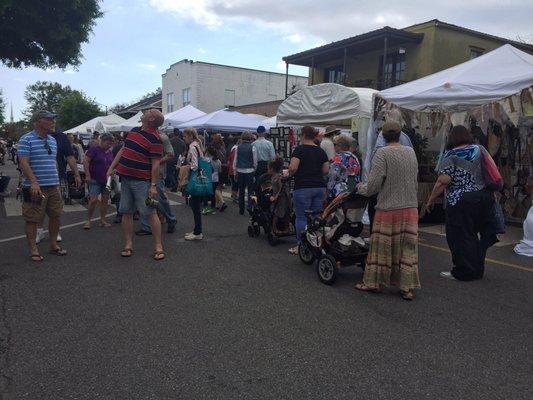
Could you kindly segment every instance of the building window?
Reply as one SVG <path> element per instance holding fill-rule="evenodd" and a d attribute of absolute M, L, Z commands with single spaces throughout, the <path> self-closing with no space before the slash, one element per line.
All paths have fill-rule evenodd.
<path fill-rule="evenodd" d="M 225 89 L 225 95 L 224 93 L 225 103 L 225 107 L 235 106 L 235 90 L 233 90 Z"/>
<path fill-rule="evenodd" d="M 334 83 L 343 84 L 344 82 L 344 77 L 345 75 L 343 71 L 343 67 L 341 66 L 336 66 L 334 67 L 326 68 L 324 71 L 324 82 L 327 83 Z"/>
<path fill-rule="evenodd" d="M 405 71 L 406 67 L 405 56 L 405 52 L 401 53 L 388 54 L 386 58 L 386 63 L 383 69 L 383 56 L 380 57 L 378 76 L 379 78 L 379 89 L 381 90 L 401 84 L 405 82 Z M 383 78 L 383 71 L 385 75 Z"/>
<path fill-rule="evenodd" d="M 172 112 L 174 109 L 174 93 L 168 93 L 167 96 L 167 113 Z"/>
<path fill-rule="evenodd" d="M 475 47 L 470 47 L 470 57 L 469 59 L 471 60 L 480 56 L 484 54 L 484 49 L 479 48 Z"/>
<path fill-rule="evenodd" d="M 182 90 L 182 94 L 183 106 L 184 107 L 190 104 L 191 100 L 191 89 L 189 88 L 187 88 Z"/>

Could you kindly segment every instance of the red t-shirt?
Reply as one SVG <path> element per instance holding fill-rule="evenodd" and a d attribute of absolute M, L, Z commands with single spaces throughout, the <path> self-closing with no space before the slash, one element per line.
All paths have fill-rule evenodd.
<path fill-rule="evenodd" d="M 151 180 L 151 167 L 152 159 L 158 159 L 162 158 L 163 152 L 163 146 L 159 134 L 155 128 L 149 128 L 146 130 L 137 129 L 128 133 L 123 149 L 122 155 L 116 169 L 118 174 L 124 177 L 142 180 Z"/>

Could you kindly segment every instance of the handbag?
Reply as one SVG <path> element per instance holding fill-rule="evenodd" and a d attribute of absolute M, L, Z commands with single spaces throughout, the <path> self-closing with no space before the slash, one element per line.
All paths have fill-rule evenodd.
<path fill-rule="evenodd" d="M 494 161 L 488 152 L 483 146 L 479 146 L 481 150 L 482 164 L 482 171 L 485 187 L 493 191 L 499 191 L 503 189 L 503 179 Z"/>
<path fill-rule="evenodd" d="M 183 165 L 179 167 L 178 178 L 178 189 L 181 191 L 185 190 L 187 186 L 189 181 L 189 177 L 191 169 L 190 170 L 190 165 Z"/>
<path fill-rule="evenodd" d="M 188 183 L 186 187 L 186 191 L 188 195 L 200 197 L 210 196 L 213 194 L 212 175 L 212 169 L 211 162 L 204 157 L 199 155 L 198 160 L 198 168 L 195 170 L 190 170 L 189 178 Z"/>

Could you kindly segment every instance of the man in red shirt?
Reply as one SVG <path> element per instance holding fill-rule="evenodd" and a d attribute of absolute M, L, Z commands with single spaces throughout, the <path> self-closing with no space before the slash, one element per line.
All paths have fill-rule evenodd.
<path fill-rule="evenodd" d="M 155 199 L 157 195 L 157 190 L 156 186 L 159 178 L 159 167 L 163 152 L 163 146 L 157 128 L 163 124 L 164 120 L 163 114 L 154 108 L 144 112 L 141 118 L 141 128 L 128 133 L 124 145 L 118 153 L 108 171 L 107 175 L 111 176 L 115 168 L 121 179 L 121 197 L 119 209 L 122 215 L 122 225 L 125 243 L 121 255 L 129 258 L 133 252 L 132 244 L 133 234 L 133 215 L 137 209 L 140 214 L 148 216 L 154 240 L 155 251 L 154 252 L 154 260 L 163 260 L 165 256 L 162 245 L 161 236 L 161 225 L 156 212 L 156 208 L 147 205 L 147 199 Z"/>

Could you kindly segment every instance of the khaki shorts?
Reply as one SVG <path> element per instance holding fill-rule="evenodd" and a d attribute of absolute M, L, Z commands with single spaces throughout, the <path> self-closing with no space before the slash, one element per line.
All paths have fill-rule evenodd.
<path fill-rule="evenodd" d="M 41 187 L 41 191 L 45 197 L 40 204 L 36 204 L 29 202 L 22 202 L 22 215 L 26 222 L 33 223 L 40 223 L 44 219 L 45 213 L 50 218 L 58 218 L 61 216 L 63 209 L 63 202 L 59 186 L 52 186 L 48 187 Z"/>

